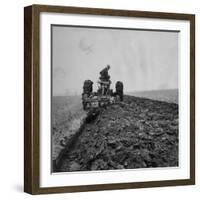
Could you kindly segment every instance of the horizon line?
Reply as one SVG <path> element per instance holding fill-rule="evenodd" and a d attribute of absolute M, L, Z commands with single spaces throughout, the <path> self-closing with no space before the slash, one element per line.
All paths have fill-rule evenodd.
<path fill-rule="evenodd" d="M 172 90 L 177 90 L 180 88 L 169 88 L 167 89 L 158 89 L 146 90 L 142 90 L 128 91 L 124 91 L 124 94 L 130 93 L 141 92 L 148 92 L 155 91 L 159 91 L 163 90 L 161 91 Z M 56 96 L 80 96 L 81 94 L 82 93 L 78 94 L 73 94 L 69 95 L 65 94 L 61 94 L 51 95 L 55 97 Z"/>

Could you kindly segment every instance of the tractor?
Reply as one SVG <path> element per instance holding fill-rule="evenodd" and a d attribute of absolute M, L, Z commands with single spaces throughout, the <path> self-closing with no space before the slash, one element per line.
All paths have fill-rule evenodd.
<path fill-rule="evenodd" d="M 116 90 L 114 93 L 112 89 L 110 89 L 111 82 L 110 77 L 108 73 L 108 71 L 110 68 L 109 64 L 107 67 L 103 69 L 100 73 L 100 77 L 97 83 L 98 83 L 98 88 L 97 92 L 93 92 L 93 82 L 90 80 L 85 80 L 83 86 L 82 101 L 83 109 L 86 110 L 90 111 L 93 110 L 99 110 L 99 108 L 107 107 L 107 106 L 118 102 L 123 101 L 123 83 L 119 81 L 118 80 L 115 86 Z"/>

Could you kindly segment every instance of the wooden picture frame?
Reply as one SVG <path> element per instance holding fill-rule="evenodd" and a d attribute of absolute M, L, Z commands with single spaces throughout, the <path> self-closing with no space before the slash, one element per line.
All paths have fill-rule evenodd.
<path fill-rule="evenodd" d="M 96 191 L 101 190 L 123 189 L 157 187 L 166 186 L 189 185 L 195 184 L 195 16 L 191 14 L 167 13 L 143 11 L 119 10 L 92 8 L 69 7 L 42 5 L 34 5 L 25 7 L 24 12 L 24 191 L 31 194 L 39 194 L 71 192 Z M 49 187 L 40 187 L 40 180 L 41 176 L 40 167 L 40 143 L 41 145 L 40 136 L 40 128 L 41 124 L 40 117 L 40 111 L 41 107 L 40 100 L 40 82 L 41 84 L 40 75 L 40 62 L 41 58 L 40 51 L 40 30 L 41 26 L 40 21 L 40 13 L 74 14 L 96 16 L 102 17 L 103 16 L 132 18 L 153 19 L 159 19 L 185 21 L 189 22 L 190 26 L 189 34 L 190 36 L 190 44 L 189 48 L 190 58 L 190 112 L 189 117 L 190 121 L 189 146 L 190 144 L 189 155 L 189 177 L 187 178 L 170 180 L 162 180 L 162 176 L 158 181 L 149 181 L 101 184 L 81 185 L 72 186 L 72 185 Z"/>

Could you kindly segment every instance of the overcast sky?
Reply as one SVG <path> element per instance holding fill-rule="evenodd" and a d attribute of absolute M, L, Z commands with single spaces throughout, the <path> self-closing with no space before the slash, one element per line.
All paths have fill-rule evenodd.
<path fill-rule="evenodd" d="M 52 46 L 53 60 L 52 64 L 53 80 L 53 95 L 66 95 L 81 94 L 84 80 L 89 79 L 94 82 L 94 90 L 96 90 L 100 71 L 109 64 L 111 68 L 109 71 L 112 83 L 111 88 L 114 89 L 116 81 L 122 81 L 124 84 L 124 91 L 128 92 L 149 90 L 172 89 L 178 89 L 178 32 L 148 31 L 109 29 L 102 29 L 75 27 L 53 26 L 52 31 Z"/>

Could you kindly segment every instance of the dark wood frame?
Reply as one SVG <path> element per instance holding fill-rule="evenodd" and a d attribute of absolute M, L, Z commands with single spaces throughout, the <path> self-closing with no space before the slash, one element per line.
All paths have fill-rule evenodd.
<path fill-rule="evenodd" d="M 166 13 L 156 12 L 137 11 L 119 10 L 89 8 L 71 7 L 55 6 L 43 5 L 33 5 L 24 8 L 24 191 L 31 194 L 61 193 L 66 192 L 75 192 L 92 191 L 118 189 L 139 188 L 168 186 L 185 185 L 190 185 L 195 184 L 195 15 L 189 14 Z M 64 13 L 71 13 L 95 15 L 120 16 L 164 19 L 187 20 L 190 22 L 190 177 L 189 179 L 162 181 L 139 182 L 91 185 L 56 187 L 41 188 L 39 182 L 40 175 L 39 164 L 39 160 L 40 156 L 39 152 L 39 131 L 40 123 L 39 125 L 40 111 L 39 97 L 40 85 L 39 78 L 40 68 L 39 63 L 40 59 L 39 46 L 40 42 L 39 33 L 39 20 L 41 12 Z"/>

